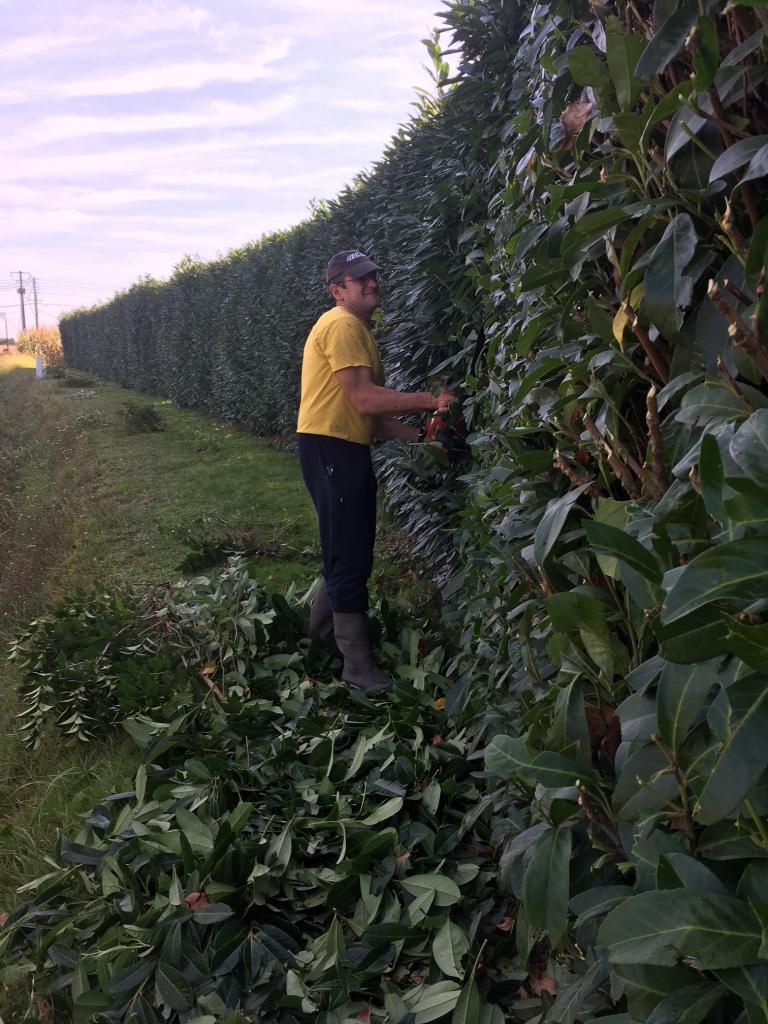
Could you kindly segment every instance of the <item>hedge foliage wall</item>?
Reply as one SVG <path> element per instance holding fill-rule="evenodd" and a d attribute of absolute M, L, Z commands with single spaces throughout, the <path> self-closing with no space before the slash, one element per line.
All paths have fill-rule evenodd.
<path fill-rule="evenodd" d="M 413 384 L 440 364 L 465 386 L 473 461 L 455 468 L 390 448 L 381 459 L 388 490 L 427 553 L 454 552 L 441 562 L 447 615 L 462 634 L 446 708 L 463 771 L 482 779 L 476 811 L 461 820 L 464 831 L 483 825 L 509 913 L 496 924 L 509 938 L 497 961 L 513 972 L 541 958 L 557 981 L 513 1002 L 472 974 L 453 1020 L 495 1020 L 499 1004 L 510 1021 L 768 1021 L 768 743 L 768 621 L 768 381 L 766 276 L 768 137 L 765 4 L 628 0 L 602 3 L 452 0 L 445 17 L 464 51 L 460 80 L 436 116 L 411 127 L 374 171 L 308 224 L 211 265 L 184 267 L 168 285 L 142 284 L 100 309 L 73 315 L 61 327 L 69 363 L 263 429 L 290 429 L 302 339 L 325 300 L 306 272 L 338 247 L 360 245 L 388 268 L 386 357 L 394 384 Z M 464 936 L 475 933 L 458 913 L 453 922 Z"/>

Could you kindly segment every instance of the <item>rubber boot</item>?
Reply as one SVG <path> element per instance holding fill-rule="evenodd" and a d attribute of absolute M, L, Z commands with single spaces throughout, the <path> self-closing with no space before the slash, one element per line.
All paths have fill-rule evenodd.
<path fill-rule="evenodd" d="M 309 627 L 309 636 L 317 638 L 323 647 L 331 649 L 335 646 L 334 633 L 333 614 L 328 597 L 325 578 L 321 575 L 310 612 Z"/>
<path fill-rule="evenodd" d="M 341 680 L 366 691 L 381 691 L 390 690 L 394 685 L 394 681 L 375 664 L 372 657 L 366 615 L 362 613 L 347 613 L 333 612 L 333 625 L 337 645 L 343 656 L 344 662 Z"/>

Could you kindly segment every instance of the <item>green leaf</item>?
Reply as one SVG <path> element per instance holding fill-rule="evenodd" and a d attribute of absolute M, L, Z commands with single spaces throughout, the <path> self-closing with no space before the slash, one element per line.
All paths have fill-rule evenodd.
<path fill-rule="evenodd" d="M 690 30 L 695 23 L 699 13 L 698 4 L 688 3 L 673 13 L 659 28 L 648 43 L 639 60 L 635 69 L 635 75 L 642 80 L 664 70 L 668 63 L 680 53 Z"/>
<path fill-rule="evenodd" d="M 241 833 L 246 826 L 254 809 L 254 803 L 240 802 L 230 813 L 227 819 L 232 835 L 237 835 Z"/>
<path fill-rule="evenodd" d="M 639 97 L 644 84 L 634 72 L 645 45 L 645 38 L 641 33 L 635 32 L 629 35 L 625 35 L 623 23 L 617 17 L 609 17 L 605 23 L 606 39 L 606 55 L 609 70 L 621 110 L 632 107 Z"/>
<path fill-rule="evenodd" d="M 617 779 L 613 794 L 613 804 L 617 818 L 621 821 L 632 822 L 658 811 L 669 803 L 674 797 L 677 791 L 675 780 L 663 755 L 654 744 L 646 744 L 633 752 L 621 769 Z"/>
<path fill-rule="evenodd" d="M 727 516 L 734 525 L 739 527 L 760 525 L 768 522 L 768 491 L 760 490 L 756 493 L 741 493 L 726 499 L 724 505 Z"/>
<path fill-rule="evenodd" d="M 457 1004 L 461 991 L 459 986 L 454 982 L 445 982 L 433 984 L 423 984 L 411 990 L 405 998 L 410 1012 L 413 1016 L 413 1024 L 427 1024 L 444 1016 L 451 1012 Z"/>
<path fill-rule="evenodd" d="M 681 852 L 668 852 L 660 856 L 657 872 L 658 889 L 677 888 L 681 886 L 690 889 L 695 889 L 727 895 L 727 891 L 724 885 L 720 880 L 702 861 Z"/>
<path fill-rule="evenodd" d="M 485 766 L 489 774 L 506 782 L 518 775 L 522 770 L 530 767 L 532 760 L 525 743 L 522 739 L 505 736 L 496 736 L 488 745 L 485 752 Z"/>
<path fill-rule="evenodd" d="M 656 106 L 652 107 L 649 99 L 649 115 L 641 136 L 638 149 L 642 151 L 649 143 L 653 130 L 663 121 L 671 119 L 677 112 L 687 105 L 687 101 L 693 92 L 693 82 L 689 80 L 683 83 L 667 92 Z"/>
<path fill-rule="evenodd" d="M 208 925 L 221 922 L 233 916 L 234 912 L 230 906 L 221 902 L 213 902 L 194 911 L 193 918 L 196 923 L 200 925 Z"/>
<path fill-rule="evenodd" d="M 399 884 L 408 892 L 416 897 L 420 897 L 426 893 L 434 893 L 435 906 L 442 907 L 450 906 L 461 899 L 461 892 L 453 880 L 443 875 L 436 873 L 429 874 L 416 874 L 400 880 Z"/>
<path fill-rule="evenodd" d="M 567 492 L 562 496 L 549 502 L 534 535 L 534 558 L 539 566 L 543 566 L 544 562 L 557 540 L 564 526 L 572 507 L 582 494 L 591 486 L 591 482 L 587 482 Z"/>
<path fill-rule="evenodd" d="M 132 1011 L 135 1015 L 135 1023 L 132 1019 L 130 1024 L 159 1024 L 160 1018 L 153 1007 L 142 995 L 132 1001 Z"/>
<path fill-rule="evenodd" d="M 738 657 L 750 667 L 756 671 L 762 671 L 768 663 L 768 624 L 761 624 L 749 625 L 729 616 L 724 616 L 728 631 L 726 641 L 726 649 Z"/>
<path fill-rule="evenodd" d="M 711 18 L 703 16 L 697 19 L 694 34 L 694 39 L 696 50 L 693 56 L 693 64 L 695 72 L 695 86 L 698 91 L 706 91 L 713 84 L 720 62 L 720 51 L 717 27 Z"/>
<path fill-rule="evenodd" d="M 725 988 L 720 985 L 699 981 L 664 997 L 656 1006 L 645 1024 L 700 1024 L 707 1016 L 712 1008 L 725 995 Z"/>
<path fill-rule="evenodd" d="M 764 741 L 768 730 L 768 677 L 754 674 L 731 684 L 727 691 L 731 719 L 728 737 L 706 782 L 694 810 L 696 821 L 710 825 L 718 822 L 739 805 L 759 779 L 768 765 L 768 744 Z"/>
<path fill-rule="evenodd" d="M 762 930 L 747 902 L 731 897 L 685 889 L 641 893 L 625 901 L 609 913 L 598 933 L 597 943 L 608 948 L 609 960 L 615 964 L 642 964 L 672 966 L 684 957 L 694 957 L 700 970 L 734 967 L 756 963 L 762 938 Z"/>
<path fill-rule="evenodd" d="M 740 140 L 727 148 L 713 164 L 709 178 L 710 183 L 725 177 L 744 165 L 749 163 L 757 153 L 761 151 L 768 141 L 768 135 L 759 135 Z"/>
<path fill-rule="evenodd" d="M 525 778 L 531 779 L 549 788 L 562 788 L 575 785 L 578 780 L 592 780 L 595 776 L 591 769 L 579 764 L 564 756 L 553 751 L 542 751 L 527 767 L 520 770 L 520 774 Z"/>
<path fill-rule="evenodd" d="M 117 995 L 132 991 L 136 988 L 148 977 L 153 973 L 158 962 L 154 957 L 143 960 L 139 960 L 127 967 L 116 972 L 111 978 L 108 986 L 110 994 Z"/>
<path fill-rule="evenodd" d="M 768 409 L 759 409 L 740 425 L 730 442 L 729 451 L 733 459 L 755 484 L 768 490 Z"/>
<path fill-rule="evenodd" d="M 184 808 L 179 808 L 176 812 L 176 822 L 186 837 L 194 853 L 208 853 L 213 849 L 214 841 L 212 831 L 195 814 Z"/>
<path fill-rule="evenodd" d="M 135 778 L 136 804 L 140 806 L 144 801 L 146 792 L 147 776 L 146 767 L 144 764 L 140 764 L 137 770 Z"/>
<path fill-rule="evenodd" d="M 182 973 L 175 968 L 167 964 L 160 964 L 157 969 L 155 977 L 155 982 L 157 994 L 161 1002 L 168 1007 L 181 1012 L 190 1010 L 194 1003 L 194 995 L 191 987 Z"/>
<path fill-rule="evenodd" d="M 270 843 L 265 854 L 265 863 L 271 867 L 278 867 L 284 870 L 287 868 L 290 862 L 292 850 L 292 840 L 291 835 L 293 827 L 293 822 L 289 821 L 279 835 L 274 838 Z"/>
<path fill-rule="evenodd" d="M 591 86 L 603 91 L 610 83 L 609 71 L 605 63 L 594 48 L 583 45 L 574 47 L 568 56 L 568 62 L 571 75 L 575 83 L 581 86 Z"/>
<path fill-rule="evenodd" d="M 91 1024 L 94 1015 L 109 1010 L 113 1004 L 113 999 L 101 991 L 87 991 L 78 996 L 74 1004 L 74 1011 L 73 1020 L 74 1024 Z"/>
<path fill-rule="evenodd" d="M 639 542 L 624 531 L 608 524 L 592 520 L 583 522 L 584 530 L 590 546 L 596 553 L 613 556 L 619 561 L 628 565 L 653 584 L 660 585 L 662 581 L 662 572 L 654 555 L 643 547 Z"/>
<path fill-rule="evenodd" d="M 764 1019 L 768 1020 L 768 965 L 762 964 L 749 967 L 741 967 L 721 970 L 715 972 L 717 978 L 732 991 L 747 1003 L 758 1006 L 763 1011 Z"/>
<path fill-rule="evenodd" d="M 583 1020 L 588 1011 L 587 1006 L 593 1004 L 590 998 L 597 988 L 608 981 L 609 969 L 603 958 L 592 963 L 585 972 L 577 975 L 578 980 L 568 983 L 559 985 L 555 1002 L 545 1019 L 558 1024 L 574 1024 L 578 1020 Z"/>
<path fill-rule="evenodd" d="M 615 500 L 610 498 L 598 498 L 594 512 L 594 521 L 614 527 L 622 531 L 627 522 L 628 516 L 627 508 L 628 502 Z M 598 564 L 602 572 L 608 577 L 614 579 L 619 579 L 618 566 L 618 558 L 598 553 L 597 558 Z M 612 339 L 609 344 L 613 344 Z"/>
<path fill-rule="evenodd" d="M 380 805 L 372 812 L 368 816 L 363 819 L 361 823 L 368 826 L 378 824 L 399 813 L 403 806 L 403 797 L 394 797 Z"/>
<path fill-rule="evenodd" d="M 732 821 L 721 821 L 717 825 L 704 829 L 700 837 L 698 846 L 701 855 L 710 860 L 720 861 L 749 859 L 754 858 L 768 858 L 768 852 Z"/>
<path fill-rule="evenodd" d="M 711 603 L 724 600 L 750 602 L 764 596 L 768 582 L 768 538 L 752 538 L 719 545 L 703 552 L 686 565 L 671 587 L 662 612 L 662 620 L 666 623 L 673 622 Z"/>
<path fill-rule="evenodd" d="M 767 288 L 758 303 L 757 310 L 757 319 L 761 327 L 764 337 L 768 335 L 768 290 Z"/>
<path fill-rule="evenodd" d="M 570 873 L 569 866 L 572 843 L 571 831 L 567 828 L 553 828 L 542 834 L 537 841 L 525 874 L 523 896 L 526 914 L 531 925 L 547 932 L 554 947 L 558 946 L 566 931 Z"/>
<path fill-rule="evenodd" d="M 764 177 L 768 174 L 768 142 L 754 155 L 740 180 L 739 184 Z"/>
<path fill-rule="evenodd" d="M 657 688 L 657 709 L 659 733 L 662 740 L 670 749 L 677 752 L 687 737 L 690 729 L 703 707 L 709 692 L 717 682 L 717 662 L 706 662 L 693 665 L 667 664 L 663 670 Z"/>
<path fill-rule="evenodd" d="M 588 594 L 575 591 L 569 591 L 553 595 L 545 601 L 545 606 L 550 617 L 553 629 L 557 632 L 566 632 L 586 626 L 596 632 L 605 631 L 606 627 L 605 615 L 606 609 L 604 604 Z"/>
<path fill-rule="evenodd" d="M 613 207 L 588 213 L 579 219 L 572 230 L 576 236 L 583 238 L 594 238 L 601 237 L 611 228 L 621 223 L 630 216 L 629 212 Z"/>
<path fill-rule="evenodd" d="M 750 244 L 745 267 L 744 278 L 745 283 L 748 288 L 755 290 L 761 273 L 768 260 L 768 214 L 760 220 L 755 229 Z"/>
<path fill-rule="evenodd" d="M 547 740 L 547 746 L 556 752 L 561 752 L 565 749 L 574 745 L 579 752 L 580 760 L 587 764 L 591 764 L 591 743 L 585 710 L 584 684 L 576 679 L 558 692 L 552 719 L 552 724 Z"/>
<path fill-rule="evenodd" d="M 449 919 L 438 931 L 435 936 L 432 945 L 432 954 L 435 961 L 443 973 L 451 977 L 462 978 L 464 973 L 461 963 L 463 958 L 469 950 L 469 942 L 463 930 L 456 924 Z"/>
<path fill-rule="evenodd" d="M 744 42 L 733 48 L 729 54 L 725 57 L 721 63 L 721 67 L 725 68 L 737 65 L 747 56 L 760 47 L 766 34 L 766 28 L 760 27 L 757 31 L 748 37 Z"/>
<path fill-rule="evenodd" d="M 664 337 L 671 341 L 678 336 L 679 311 L 691 303 L 691 281 L 683 275 L 685 269 L 694 257 L 698 240 L 695 227 L 689 214 L 683 213 L 677 215 L 665 231 L 660 241 L 654 249 L 645 274 L 645 291 L 642 302 L 642 308 Z"/>
<path fill-rule="evenodd" d="M 742 420 L 746 418 L 744 407 L 736 396 L 722 385 L 712 382 L 706 382 L 695 387 L 686 393 L 676 414 L 676 418 L 680 423 L 703 426 L 720 422 L 729 422 L 737 419 Z"/>
<path fill-rule="evenodd" d="M 660 654 L 668 661 L 683 665 L 697 664 L 728 652 L 728 625 L 725 614 L 714 604 L 699 609 L 671 623 L 664 623 L 658 618 L 654 621 L 653 628 L 660 645 Z"/>
<path fill-rule="evenodd" d="M 614 967 L 615 974 L 627 994 L 627 1002 L 632 1011 L 630 1024 L 645 1020 L 658 1003 L 659 999 L 684 987 L 691 981 L 690 969 L 681 967 L 668 968 L 645 965 L 622 965 Z"/>
<path fill-rule="evenodd" d="M 414 938 L 419 933 L 417 929 L 392 922 L 387 922 L 370 926 L 363 934 L 361 940 L 365 945 L 373 949 L 394 943 Z"/>
<path fill-rule="evenodd" d="M 610 347 L 613 343 L 612 324 L 612 320 L 606 312 L 597 302 L 591 294 L 587 301 L 587 310 L 590 324 L 605 344 Z"/>
<path fill-rule="evenodd" d="M 724 470 L 719 446 L 715 438 L 710 434 L 706 434 L 701 441 L 699 461 L 699 471 L 701 494 L 708 514 L 720 524 L 725 524 L 726 517 L 722 496 L 724 481 Z"/>
<path fill-rule="evenodd" d="M 577 915 L 577 927 L 596 916 L 601 916 L 617 905 L 633 895 L 633 889 L 628 886 L 599 886 L 585 890 L 570 899 L 569 907 L 572 912 Z"/>
<path fill-rule="evenodd" d="M 480 997 L 476 982 L 473 976 L 462 989 L 451 1018 L 451 1024 L 480 1024 Z"/>
<path fill-rule="evenodd" d="M 147 748 L 156 736 L 158 731 L 158 724 L 150 721 L 140 716 L 123 720 L 120 724 L 123 729 L 127 732 L 140 748 Z"/>

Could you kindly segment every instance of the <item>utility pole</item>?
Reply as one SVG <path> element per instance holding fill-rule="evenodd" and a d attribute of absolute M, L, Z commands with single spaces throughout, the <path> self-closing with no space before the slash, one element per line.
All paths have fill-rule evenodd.
<path fill-rule="evenodd" d="M 34 300 L 35 322 L 35 326 L 36 330 L 39 329 L 38 314 L 38 302 L 37 283 L 37 279 L 34 277 L 32 277 L 33 292 Z"/>
<path fill-rule="evenodd" d="M 20 302 L 21 320 L 22 330 L 26 330 L 26 320 L 24 300 L 25 289 L 23 283 L 23 271 L 18 271 L 19 285 L 17 291 L 20 297 Z"/>

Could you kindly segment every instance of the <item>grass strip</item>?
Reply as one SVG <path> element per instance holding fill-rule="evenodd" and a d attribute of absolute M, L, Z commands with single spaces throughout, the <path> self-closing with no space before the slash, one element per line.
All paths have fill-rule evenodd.
<path fill-rule="evenodd" d="M 190 534 L 231 528 L 263 542 L 256 546 L 265 553 L 252 557 L 253 574 L 268 589 L 280 592 L 291 579 L 310 580 L 318 563 L 314 515 L 293 456 L 240 430 L 191 411 L 90 378 L 77 381 L 34 379 L 34 358 L 0 353 L 0 642 L 4 646 L 18 624 L 42 612 L 48 602 L 98 581 L 106 586 L 177 579 L 183 574 L 176 568 L 189 552 Z M 16 674 L 6 668 L 0 681 L 0 913 L 17 903 L 16 887 L 45 870 L 44 857 L 53 850 L 58 832 L 76 827 L 98 797 L 133 778 L 137 754 L 132 744 L 118 742 L 64 749 L 56 739 L 32 754 L 21 746 L 14 727 Z M 164 428 L 153 432 L 130 432 L 122 409 L 129 402 L 157 412 Z"/>

